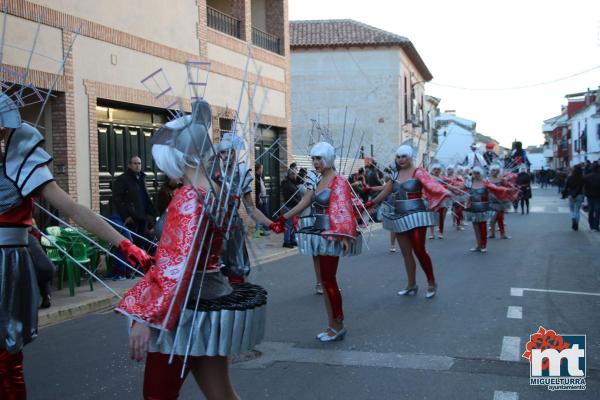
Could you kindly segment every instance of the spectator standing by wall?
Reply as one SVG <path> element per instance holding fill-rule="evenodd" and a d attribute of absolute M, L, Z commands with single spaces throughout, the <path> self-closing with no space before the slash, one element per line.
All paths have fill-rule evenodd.
<path fill-rule="evenodd" d="M 580 210 L 584 199 L 583 188 L 583 171 L 582 166 L 578 165 L 574 167 L 572 172 L 567 179 L 563 193 L 563 199 L 568 197 L 572 223 L 572 229 L 577 231 L 580 217 Z"/>
<path fill-rule="evenodd" d="M 257 163 L 255 166 L 255 205 L 264 215 L 268 215 L 268 196 L 264 180 L 263 172 L 263 168 L 262 164 Z M 261 224 L 257 222 L 255 236 L 257 237 L 261 235 L 268 236 L 268 233 Z"/>
<path fill-rule="evenodd" d="M 287 212 L 297 205 L 300 200 L 301 200 L 302 196 L 297 185 L 298 178 L 294 169 L 288 169 L 286 178 L 281 183 L 282 196 L 285 206 L 282 212 Z M 288 219 L 285 224 L 284 239 L 283 247 L 292 248 L 297 245 L 295 237 L 295 231 L 293 221 L 293 219 Z"/>
<path fill-rule="evenodd" d="M 590 173 L 583 178 L 583 185 L 584 193 L 587 198 L 588 204 L 588 220 L 590 229 L 597 232 L 600 231 L 600 164 L 596 162 L 593 165 Z"/>
<path fill-rule="evenodd" d="M 146 188 L 145 179 L 145 174 L 141 171 L 142 167 L 140 156 L 134 156 L 129 157 L 128 169 L 113 182 L 113 193 L 112 200 L 115 207 L 126 228 L 141 236 L 148 238 L 153 237 L 154 221 L 156 216 L 156 212 Z M 138 238 L 134 236 L 134 242 L 140 247 L 146 245 Z"/>

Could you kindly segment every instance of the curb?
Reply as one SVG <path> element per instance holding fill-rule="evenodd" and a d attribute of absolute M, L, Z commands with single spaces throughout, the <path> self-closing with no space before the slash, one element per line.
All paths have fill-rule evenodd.
<path fill-rule="evenodd" d="M 95 298 L 82 301 L 78 303 L 64 306 L 54 306 L 46 310 L 40 310 L 38 314 L 38 328 L 42 328 L 54 325 L 74 319 L 79 318 L 92 313 L 103 311 L 107 311 L 116 306 L 119 300 L 114 294 L 106 293 Z M 252 263 L 258 265 L 274 261 L 294 255 L 298 253 L 297 249 L 289 249 L 255 259 L 250 258 Z"/>
<path fill-rule="evenodd" d="M 50 308 L 48 311 L 40 312 L 38 315 L 38 327 L 41 328 L 54 325 L 63 322 L 84 316 L 96 312 L 109 309 L 115 306 L 119 300 L 114 294 L 107 294 L 98 298 L 81 302 L 81 303 L 66 306 Z"/>
<path fill-rule="evenodd" d="M 118 303 L 119 299 L 113 294 L 107 293 L 92 299 L 84 300 L 75 304 L 60 306 L 54 306 L 46 310 L 40 310 L 38 314 L 38 327 L 42 328 L 54 325 L 97 312 L 110 310 Z M 278 260 L 299 254 L 298 249 L 292 249 L 280 250 L 272 254 L 268 254 L 264 257 L 250 258 L 252 265 L 260 265 Z M 376 224 L 372 226 L 372 231 L 376 231 L 382 229 L 381 224 Z"/>

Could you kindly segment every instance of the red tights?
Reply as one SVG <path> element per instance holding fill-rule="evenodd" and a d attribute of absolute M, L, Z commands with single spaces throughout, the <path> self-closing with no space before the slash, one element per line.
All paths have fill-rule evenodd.
<path fill-rule="evenodd" d="M 454 204 L 453 206 L 453 210 L 455 221 L 457 226 L 460 226 L 464 218 L 463 210 L 462 206 L 458 205 L 459 204 Z"/>
<path fill-rule="evenodd" d="M 474 225 L 474 229 L 478 229 L 479 233 L 480 241 L 481 242 L 477 245 L 485 249 L 487 246 L 487 223 L 488 222 L 484 221 L 482 222 L 475 222 Z"/>
<path fill-rule="evenodd" d="M 174 400 L 178 399 L 180 390 L 189 372 L 189 361 L 184 374 L 183 378 L 181 378 L 181 373 L 183 365 L 183 358 L 179 356 L 174 356 L 173 362 L 169 365 L 169 359 L 170 355 L 154 352 L 148 352 L 145 366 L 143 395 L 145 400 Z"/>
<path fill-rule="evenodd" d="M 447 212 L 447 208 L 441 208 L 438 210 L 439 220 L 439 233 L 442 234 L 443 234 L 444 230 L 444 226 L 445 218 Z"/>
<path fill-rule="evenodd" d="M 497 211 L 495 221 L 497 222 L 501 236 L 505 236 L 505 232 L 504 215 L 504 211 Z M 491 233 L 494 234 L 494 232 Z"/>
<path fill-rule="evenodd" d="M 321 282 L 332 309 L 333 319 L 340 322 L 344 320 L 342 305 L 342 299 L 336 279 L 336 275 L 339 261 L 339 257 L 329 256 L 319 256 L 319 264 L 321 276 Z"/>
<path fill-rule="evenodd" d="M 0 353 L 0 399 L 5 400 L 25 400 L 27 396 L 26 393 L 26 388 L 23 370 L 23 356 L 22 352 L 15 354 L 11 354 L 6 350 L 2 350 Z"/>
<path fill-rule="evenodd" d="M 423 270 L 427 277 L 428 283 L 434 283 L 435 279 L 432 262 L 430 257 L 427 252 L 426 247 L 426 227 L 418 227 L 420 228 L 413 229 L 407 232 L 410 238 L 412 246 L 413 251 L 417 258 Z"/>

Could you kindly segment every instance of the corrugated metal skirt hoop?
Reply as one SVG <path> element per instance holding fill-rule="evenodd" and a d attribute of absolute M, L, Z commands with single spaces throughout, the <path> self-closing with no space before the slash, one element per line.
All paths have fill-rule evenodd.
<path fill-rule="evenodd" d="M 495 211 L 506 211 L 510 210 L 513 206 L 512 207 L 512 202 L 490 202 L 490 206 L 489 204 L 490 209 L 494 210 Z"/>
<path fill-rule="evenodd" d="M 27 247 L 0 247 L 0 351 L 7 350 L 11 353 L 18 353 L 24 346 L 32 341 L 37 337 L 38 326 L 38 309 L 40 298 L 35 271 Z"/>
<path fill-rule="evenodd" d="M 436 217 L 432 211 L 418 211 L 405 214 L 397 214 L 385 212 L 382 213 L 383 219 L 383 228 L 392 232 L 401 233 L 406 232 L 421 227 L 435 226 Z"/>
<path fill-rule="evenodd" d="M 361 255 L 362 249 L 362 236 L 360 232 L 356 239 L 350 241 L 351 246 L 348 254 L 344 255 L 344 251 L 340 241 L 336 240 L 326 239 L 321 235 L 321 231 L 314 228 L 315 217 L 307 216 L 305 217 L 300 217 L 298 225 L 299 229 L 296 234 L 296 238 L 300 254 L 315 256 L 336 256 L 336 257 Z"/>
<path fill-rule="evenodd" d="M 486 222 L 495 219 L 496 213 L 497 212 L 493 210 L 489 210 L 482 212 L 472 212 L 465 210 L 464 213 L 464 217 L 466 221 L 475 222 Z"/>
<path fill-rule="evenodd" d="M 175 330 L 165 333 L 161 343 L 157 343 L 159 331 L 153 328 L 149 351 L 169 354 L 173 351 L 175 355 L 206 356 L 230 356 L 248 352 L 261 342 L 264 337 L 266 317 L 266 311 L 267 291 L 260 286 L 247 283 L 241 284 L 231 284 L 234 290 L 231 294 L 210 300 L 201 300 L 198 311 L 194 312 L 195 302 L 191 302 L 183 312 L 181 325 Z"/>

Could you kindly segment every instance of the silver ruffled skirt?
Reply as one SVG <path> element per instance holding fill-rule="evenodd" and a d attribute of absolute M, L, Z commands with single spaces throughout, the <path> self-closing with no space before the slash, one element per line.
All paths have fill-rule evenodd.
<path fill-rule="evenodd" d="M 210 297 L 223 292 L 220 288 L 224 287 L 228 294 L 208 299 L 203 294 L 196 309 L 196 299 L 189 300 L 176 329 L 164 333 L 159 344 L 158 340 L 160 331 L 152 328 L 152 337 L 150 343 L 150 352 L 159 352 L 166 354 L 197 356 L 232 356 L 250 351 L 264 339 L 266 313 L 267 291 L 260 286 L 247 283 L 235 284 L 228 284 L 221 273 L 206 274 L 202 292 Z"/>
<path fill-rule="evenodd" d="M 21 351 L 24 346 L 32 341 L 37 337 L 38 309 L 40 298 L 38 285 L 32 261 L 27 249 L 28 237 L 27 228 L 0 227 L 0 350 L 7 350 L 13 354 Z"/>
<path fill-rule="evenodd" d="M 489 206 L 491 210 L 498 211 L 506 211 L 511 209 L 512 207 L 512 203 L 510 202 L 490 202 Z"/>
<path fill-rule="evenodd" d="M 246 231 L 241 217 L 235 215 L 231 228 L 229 232 L 229 239 L 223 242 L 223 251 L 221 255 L 222 271 L 227 277 L 244 277 L 249 275 L 251 268 L 246 242 Z"/>
<path fill-rule="evenodd" d="M 464 217 L 466 221 L 475 222 L 488 222 L 494 219 L 496 215 L 496 211 L 492 210 L 490 210 L 479 212 L 474 212 L 466 210 L 464 212 Z"/>
<path fill-rule="evenodd" d="M 362 235 L 359 233 L 357 237 L 350 241 L 350 248 L 349 253 L 345 254 L 340 240 L 334 240 L 326 238 L 322 236 L 323 229 L 315 228 L 315 223 L 316 217 L 312 216 L 300 217 L 298 223 L 298 230 L 296 234 L 296 238 L 300 254 L 315 256 L 332 256 L 336 257 L 361 255 L 362 249 Z"/>
<path fill-rule="evenodd" d="M 423 227 L 434 226 L 436 223 L 437 217 L 432 211 L 415 211 L 404 213 L 395 213 L 393 207 L 384 204 L 382 212 L 383 228 L 390 231 L 398 233 L 406 232 L 416 228 Z"/>

